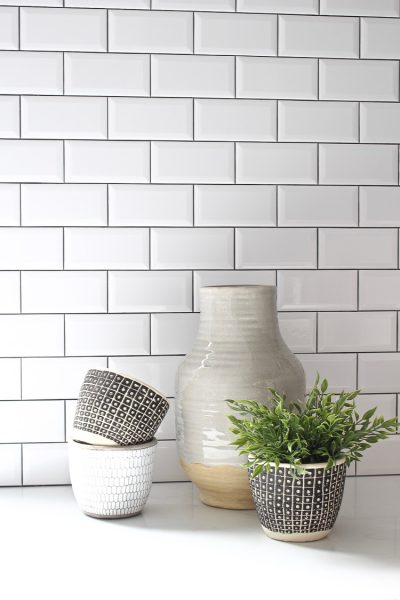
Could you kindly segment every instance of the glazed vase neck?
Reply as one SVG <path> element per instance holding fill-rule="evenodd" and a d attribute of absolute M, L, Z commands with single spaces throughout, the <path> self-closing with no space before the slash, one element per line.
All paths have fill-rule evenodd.
<path fill-rule="evenodd" d="M 243 339 L 256 338 L 280 338 L 276 308 L 276 286 L 254 286 L 235 286 L 205 287 L 200 289 L 200 309 L 201 310 L 198 339 L 218 340 L 229 339 L 239 342 Z"/>

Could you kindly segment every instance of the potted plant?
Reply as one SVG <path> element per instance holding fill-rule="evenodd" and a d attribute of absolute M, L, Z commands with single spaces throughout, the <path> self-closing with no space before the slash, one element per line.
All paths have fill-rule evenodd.
<path fill-rule="evenodd" d="M 327 379 L 320 381 L 318 376 L 312 390 L 307 394 L 305 403 L 295 402 L 287 406 L 284 396 L 271 388 L 272 401 L 270 407 L 248 400 L 241 401 L 227 400 L 228 405 L 243 418 L 229 415 L 234 436 L 232 444 L 248 457 L 247 463 L 250 485 L 258 516 L 265 534 L 274 539 L 297 542 L 318 540 L 326 536 L 334 525 L 342 500 L 347 466 L 352 462 L 360 460 L 363 452 L 373 444 L 395 432 L 398 423 L 395 418 L 385 421 L 383 417 L 374 417 L 376 407 L 359 416 L 354 401 L 360 391 L 335 395 L 329 392 Z"/>

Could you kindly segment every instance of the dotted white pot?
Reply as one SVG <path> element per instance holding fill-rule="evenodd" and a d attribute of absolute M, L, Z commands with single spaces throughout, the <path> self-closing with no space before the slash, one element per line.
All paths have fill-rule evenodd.
<path fill-rule="evenodd" d="M 144 444 L 121 447 L 99 446 L 86 444 L 72 440 L 68 442 L 69 452 L 69 463 L 72 486 L 75 497 L 82 511 L 90 516 L 101 518 L 120 518 L 132 516 L 141 512 L 147 500 L 151 487 L 155 451 L 157 440 L 153 440 Z"/>

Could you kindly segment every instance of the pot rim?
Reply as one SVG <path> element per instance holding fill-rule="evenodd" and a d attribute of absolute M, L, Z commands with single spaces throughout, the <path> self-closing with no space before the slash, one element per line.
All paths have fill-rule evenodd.
<path fill-rule="evenodd" d="M 170 406 L 169 400 L 164 393 L 163 393 L 157 388 L 145 382 L 140 379 L 114 369 L 102 367 L 93 367 L 87 370 L 86 376 L 90 370 L 95 370 L 109 372 L 131 380 L 147 387 L 155 392 L 160 396 L 167 402 L 168 406 Z"/>
<path fill-rule="evenodd" d="M 67 443 L 75 447 L 83 449 L 101 451 L 132 451 L 141 450 L 155 446 L 159 441 L 155 438 L 154 438 L 148 442 L 143 443 L 124 446 L 109 446 L 105 445 L 93 444 L 83 442 L 70 438 Z"/>
<path fill-rule="evenodd" d="M 277 468 L 274 463 L 271 462 L 270 465 L 271 467 L 275 467 L 275 470 L 278 468 L 293 468 L 296 466 L 307 469 L 318 469 L 326 467 L 328 461 L 324 462 L 318 463 L 303 463 L 298 465 L 294 465 L 290 463 L 285 463 L 281 462 Z M 340 458 L 336 459 L 336 464 L 331 467 L 332 468 L 341 464 L 345 463 L 345 456 Z M 251 455 L 248 456 L 251 457 Z"/>

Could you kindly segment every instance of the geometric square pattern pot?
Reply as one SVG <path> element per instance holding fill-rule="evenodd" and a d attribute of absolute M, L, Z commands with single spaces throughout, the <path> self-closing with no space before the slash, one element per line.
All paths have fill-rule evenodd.
<path fill-rule="evenodd" d="M 325 463 L 301 465 L 306 469 L 306 474 L 295 478 L 289 464 L 281 464 L 278 468 L 274 466 L 249 481 L 258 516 L 264 531 L 269 537 L 280 540 L 293 541 L 310 541 L 320 539 L 326 536 L 332 528 L 336 520 L 342 500 L 346 474 L 346 466 L 341 458 L 335 466 L 328 470 L 324 469 Z"/>
<path fill-rule="evenodd" d="M 72 440 L 68 442 L 70 474 L 74 495 L 82 511 L 90 516 L 101 518 L 122 518 L 138 514 L 143 508 L 150 493 L 155 452 L 157 443 L 155 439 L 145 444 L 121 447 L 98 446 L 76 442 Z"/>
<path fill-rule="evenodd" d="M 125 446 L 147 442 L 153 438 L 168 410 L 169 404 L 166 398 L 155 389 L 139 381 L 106 369 L 90 369 L 86 375 L 80 391 L 73 425 L 72 438 L 76 440 L 94 444 L 113 445 Z"/>

